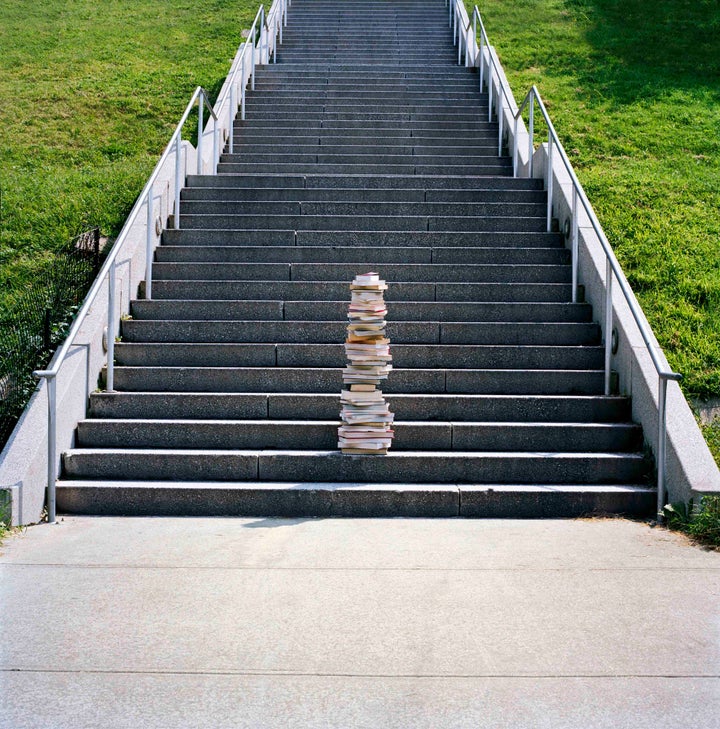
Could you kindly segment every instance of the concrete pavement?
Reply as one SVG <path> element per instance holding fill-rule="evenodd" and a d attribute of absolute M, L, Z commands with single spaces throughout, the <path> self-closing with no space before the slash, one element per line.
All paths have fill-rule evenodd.
<path fill-rule="evenodd" d="M 625 520 L 521 521 L 503 520 L 133 519 L 82 517 L 36 527 L 8 539 L 0 551 L 0 728 L 152 727 L 159 729 L 262 727 L 578 727 L 718 727 L 720 712 L 720 555 L 691 546 L 680 536 Z"/>

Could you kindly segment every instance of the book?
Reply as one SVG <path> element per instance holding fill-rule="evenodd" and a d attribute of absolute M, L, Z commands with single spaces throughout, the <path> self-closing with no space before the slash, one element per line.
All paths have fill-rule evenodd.
<path fill-rule="evenodd" d="M 348 363 L 343 370 L 343 382 L 348 388 L 341 391 L 341 425 L 338 429 L 338 446 L 345 454 L 386 454 L 394 436 L 394 432 L 391 427 L 394 419 L 381 390 L 377 389 L 381 381 L 387 378 L 391 368 L 390 340 L 386 335 L 386 319 L 387 311 L 383 293 L 388 287 L 376 272 L 357 275 L 350 285 L 351 301 L 348 310 L 348 320 L 345 350 Z"/>

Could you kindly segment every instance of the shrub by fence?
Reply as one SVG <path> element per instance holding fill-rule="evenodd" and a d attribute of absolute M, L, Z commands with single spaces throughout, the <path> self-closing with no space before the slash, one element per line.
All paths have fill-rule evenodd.
<path fill-rule="evenodd" d="M 10 308 L 0 314 L 0 449 L 4 446 L 37 384 L 32 374 L 33 370 L 44 368 L 50 361 L 55 350 L 62 342 L 71 323 L 99 269 L 101 257 L 99 228 L 95 228 L 80 234 L 58 253 L 33 286 L 23 293 Z"/>

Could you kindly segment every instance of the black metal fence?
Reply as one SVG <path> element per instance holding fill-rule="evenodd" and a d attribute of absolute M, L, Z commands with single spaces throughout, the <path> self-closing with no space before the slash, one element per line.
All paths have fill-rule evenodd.
<path fill-rule="evenodd" d="M 33 370 L 44 368 L 50 361 L 55 350 L 62 342 L 91 284 L 98 272 L 101 263 L 100 230 L 96 228 L 79 235 L 55 256 L 52 263 L 31 287 L 18 297 L 14 305 L 0 315 L 0 449 L 4 446 L 37 384 L 32 374 Z"/>

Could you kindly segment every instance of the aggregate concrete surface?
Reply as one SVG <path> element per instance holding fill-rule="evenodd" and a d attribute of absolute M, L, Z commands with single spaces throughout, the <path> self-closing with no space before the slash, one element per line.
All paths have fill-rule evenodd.
<path fill-rule="evenodd" d="M 620 519 L 567 521 L 346 519 L 120 518 L 72 517 L 54 526 L 40 525 L 8 538 L 0 550 L 0 726 L 12 729 L 318 727 L 400 727 L 619 728 L 719 727 L 720 717 L 720 553 L 705 551 L 662 529 Z"/>

